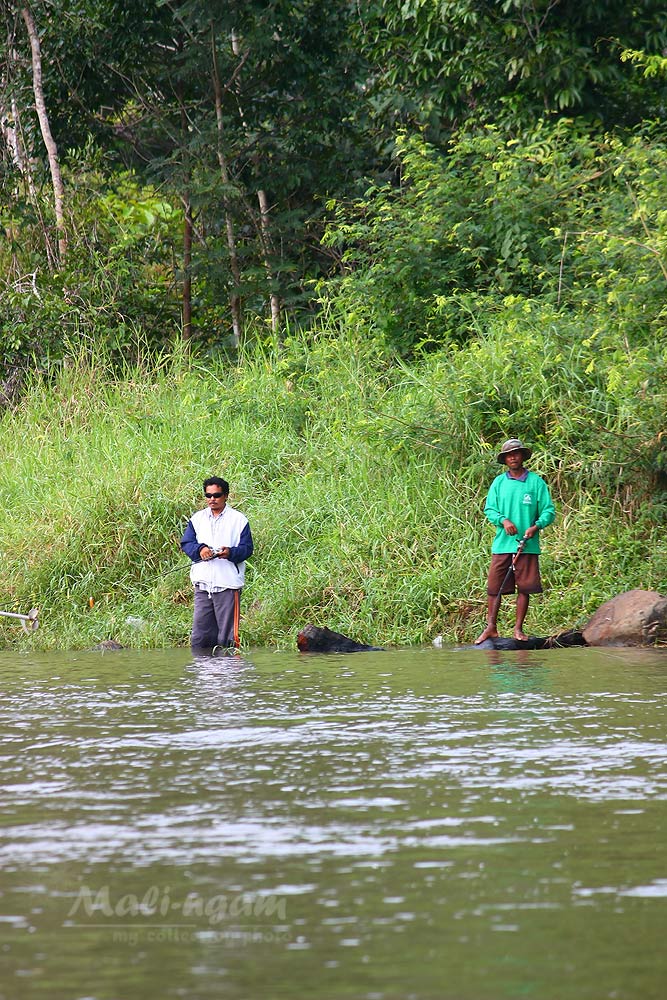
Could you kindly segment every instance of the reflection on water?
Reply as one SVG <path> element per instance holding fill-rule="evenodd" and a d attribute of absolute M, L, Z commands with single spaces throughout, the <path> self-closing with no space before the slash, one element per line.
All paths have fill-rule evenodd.
<path fill-rule="evenodd" d="M 216 998 L 415 998 L 419 1000 L 497 1000 L 501 998 L 656 998 L 664 996 L 667 877 L 665 712 L 667 696 L 666 652 L 571 650 L 507 652 L 423 649 L 322 657 L 260 651 L 241 656 L 193 658 L 189 651 L 41 656 L 0 655 L 2 748 L 0 944 L 4 970 L 0 998 L 131 1000 L 159 997 Z"/>

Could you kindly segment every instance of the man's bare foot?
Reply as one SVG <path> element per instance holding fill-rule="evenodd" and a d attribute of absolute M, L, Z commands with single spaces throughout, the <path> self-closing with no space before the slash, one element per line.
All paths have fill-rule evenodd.
<path fill-rule="evenodd" d="M 529 637 L 520 629 L 515 628 L 513 634 L 514 639 L 521 641 L 527 641 Z"/>
<path fill-rule="evenodd" d="M 498 638 L 498 633 L 496 628 L 492 626 L 487 626 L 484 630 L 474 642 L 475 645 L 479 644 L 490 638 Z"/>

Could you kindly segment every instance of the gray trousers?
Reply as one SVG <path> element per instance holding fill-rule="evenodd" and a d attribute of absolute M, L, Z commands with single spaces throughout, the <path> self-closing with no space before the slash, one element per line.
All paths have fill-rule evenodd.
<path fill-rule="evenodd" d="M 191 636 L 191 645 L 193 649 L 209 650 L 216 646 L 239 648 L 240 590 L 229 589 L 209 595 L 206 591 L 195 588 L 193 624 Z"/>

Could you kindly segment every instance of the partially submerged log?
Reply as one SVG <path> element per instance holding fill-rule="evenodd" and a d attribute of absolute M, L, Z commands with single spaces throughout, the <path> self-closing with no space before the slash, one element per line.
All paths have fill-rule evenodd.
<path fill-rule="evenodd" d="M 654 591 L 636 589 L 618 595 L 605 603 L 597 610 L 583 630 L 583 634 L 588 644 L 595 646 L 615 645 L 632 646 L 652 645 L 667 641 L 667 598 Z"/>
<path fill-rule="evenodd" d="M 318 653 L 345 653 L 363 651 L 382 651 L 382 648 L 361 643 L 325 627 L 318 627 L 308 623 L 297 635 L 297 646 L 301 652 Z M 581 631 L 569 630 L 556 635 L 547 637 L 530 637 L 526 640 L 517 640 L 513 638 L 498 637 L 485 640 L 482 644 L 461 647 L 457 649 L 534 650 L 552 648 L 563 648 L 575 646 L 585 646 L 586 644 Z"/>
<path fill-rule="evenodd" d="M 525 640 L 518 640 L 512 637 L 496 637 L 487 639 L 480 643 L 456 648 L 488 650 L 536 650 L 558 648 L 582 647 L 587 645 L 582 632 L 577 630 L 569 630 L 553 636 L 545 637 L 530 636 Z"/>
<path fill-rule="evenodd" d="M 457 649 L 502 650 L 534 650 L 606 645 L 643 646 L 667 643 L 667 598 L 654 591 L 633 590 L 621 594 L 602 605 L 582 630 L 570 629 L 549 637 L 530 636 L 527 640 L 499 637 L 488 639 L 478 645 L 460 646 Z M 329 629 L 307 624 L 297 636 L 297 645 L 300 651 L 322 653 L 367 651 L 380 649 L 375 646 L 364 644 Z"/>
<path fill-rule="evenodd" d="M 364 651 L 377 651 L 381 648 L 358 642 L 344 635 L 331 630 L 326 627 L 320 627 L 308 624 L 298 633 L 297 642 L 298 649 L 302 652 L 329 653 L 341 652 L 346 653 Z"/>

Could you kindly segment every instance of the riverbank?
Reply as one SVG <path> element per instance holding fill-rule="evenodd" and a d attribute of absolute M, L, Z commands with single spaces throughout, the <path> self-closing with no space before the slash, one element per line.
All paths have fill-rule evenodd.
<path fill-rule="evenodd" d="M 27 635 L 15 623 L 2 624 L 4 646 L 49 649 L 86 648 L 108 637 L 141 648 L 187 644 L 191 617 L 190 566 L 177 545 L 187 517 L 201 501 L 201 482 L 207 474 L 222 474 L 231 482 L 231 502 L 249 516 L 256 544 L 243 600 L 243 644 L 293 648 L 297 631 L 309 620 L 380 645 L 424 643 L 441 633 L 448 642 L 471 641 L 484 619 L 486 570 L 493 531 L 481 514 L 488 485 L 497 471 L 496 448 L 507 436 L 520 435 L 536 448 L 530 467 L 547 478 L 558 507 L 558 520 L 543 537 L 545 594 L 530 604 L 529 631 L 542 635 L 581 623 L 608 597 L 634 587 L 667 591 L 667 554 L 664 547 L 665 506 L 660 464 L 648 447 L 659 432 L 661 366 L 652 357 L 643 402 L 631 383 L 644 372 L 637 357 L 602 359 L 584 379 L 585 347 L 574 348 L 569 330 L 526 328 L 507 346 L 500 322 L 463 350 L 433 354 L 411 367 L 337 332 L 245 353 L 235 365 L 163 357 L 117 374 L 104 358 L 82 355 L 49 384 L 36 376 L 17 409 L 3 414 L 0 609 L 23 612 L 36 605 L 40 610 L 40 629 Z M 625 380 L 610 392 L 608 366 L 625 369 Z"/>

